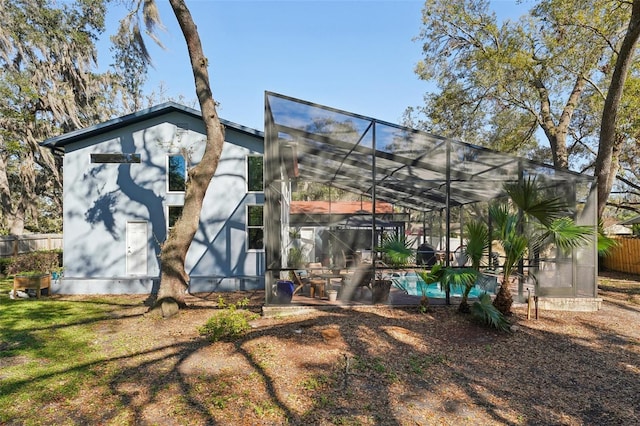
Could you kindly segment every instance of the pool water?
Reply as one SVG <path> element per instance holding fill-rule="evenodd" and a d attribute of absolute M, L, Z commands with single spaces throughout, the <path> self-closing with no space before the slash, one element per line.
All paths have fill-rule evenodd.
<path fill-rule="evenodd" d="M 417 296 L 422 296 L 425 289 L 426 292 L 426 296 L 430 298 L 445 298 L 446 294 L 439 283 L 433 283 L 428 285 L 416 274 L 406 273 L 408 274 L 397 276 L 392 276 L 391 279 L 394 286 L 406 292 L 407 294 Z M 495 286 L 488 285 L 484 281 L 482 286 L 477 284 L 472 288 L 469 294 L 470 299 L 479 297 L 482 293 L 487 292 L 491 294 L 491 290 L 495 290 Z M 464 289 L 460 287 L 452 287 L 450 293 L 451 297 L 461 297 L 463 293 Z"/>

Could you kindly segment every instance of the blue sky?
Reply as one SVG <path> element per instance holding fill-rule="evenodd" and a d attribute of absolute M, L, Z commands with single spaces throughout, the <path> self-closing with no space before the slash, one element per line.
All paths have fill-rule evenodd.
<path fill-rule="evenodd" d="M 334 1 L 324 0 L 254 1 L 186 0 L 198 27 L 203 46 L 210 63 L 210 75 L 214 97 L 220 104 L 219 113 L 222 118 L 259 130 L 264 128 L 264 91 L 270 91 L 395 123 L 399 122 L 405 109 L 410 106 L 421 105 L 424 93 L 434 89 L 429 83 L 419 80 L 413 70 L 421 55 L 421 44 L 413 40 L 420 32 L 423 1 L 407 0 L 346 0 Z M 157 0 L 166 31 L 158 32 L 166 50 L 157 47 L 150 39 L 149 45 L 155 67 L 149 70 L 147 93 L 157 89 L 162 83 L 166 96 L 176 98 L 181 95 L 188 101 L 195 102 L 194 86 L 185 42 L 167 0 Z M 514 0 L 492 0 L 491 5 L 501 17 L 515 18 L 526 9 Z M 124 9 L 111 9 L 107 18 L 108 26 L 105 39 L 115 31 L 117 21 L 125 14 Z M 110 62 L 108 46 L 102 42 L 99 46 L 99 66 L 106 67 Z"/>

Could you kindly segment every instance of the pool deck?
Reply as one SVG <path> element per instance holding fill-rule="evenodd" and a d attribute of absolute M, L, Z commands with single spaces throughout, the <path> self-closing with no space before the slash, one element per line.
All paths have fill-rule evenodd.
<path fill-rule="evenodd" d="M 362 297 L 349 301 L 341 300 L 331 301 L 326 297 L 316 297 L 312 298 L 307 295 L 295 295 L 290 303 L 284 304 L 272 304 L 263 306 L 263 316 L 281 316 L 302 314 L 318 310 L 349 309 L 354 309 L 376 307 L 405 308 L 414 308 L 420 305 L 421 296 L 416 296 L 407 294 L 402 290 L 392 285 L 387 302 L 374 304 L 372 302 L 371 292 L 366 290 L 362 292 Z M 445 299 L 437 298 L 429 298 L 429 306 L 446 306 Z M 460 298 L 452 295 L 450 301 L 452 305 L 456 305 L 460 303 Z M 469 298 L 470 302 L 477 299 Z"/>
<path fill-rule="evenodd" d="M 397 287 L 392 286 L 387 300 L 383 303 L 372 304 L 372 291 L 363 290 L 360 297 L 350 300 L 342 300 L 330 301 L 328 297 L 312 297 L 308 294 L 298 294 L 293 297 L 290 303 L 284 304 L 270 304 L 262 306 L 263 316 L 270 317 L 277 316 L 298 315 L 320 310 L 353 309 L 363 309 L 375 307 L 402 308 L 417 308 L 420 304 L 421 296 L 410 295 Z M 548 297 L 539 297 L 539 310 L 583 311 L 588 312 L 601 310 L 602 299 L 595 297 L 572 297 L 568 298 Z M 526 299 L 528 294 L 534 295 L 534 288 L 530 285 L 525 285 L 523 289 L 523 298 L 518 300 L 518 288 L 516 284 L 511 284 L 510 289 L 514 299 L 513 307 L 527 307 Z M 429 297 L 429 306 L 445 306 L 446 302 L 444 298 Z M 450 305 L 458 305 L 462 299 L 458 296 L 450 295 Z M 469 297 L 469 302 L 472 303 L 477 298 Z"/>

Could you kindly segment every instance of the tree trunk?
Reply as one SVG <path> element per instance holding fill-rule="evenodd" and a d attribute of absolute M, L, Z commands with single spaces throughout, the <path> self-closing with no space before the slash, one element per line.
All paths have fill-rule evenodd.
<path fill-rule="evenodd" d="M 458 310 L 461 313 L 470 313 L 471 311 L 470 306 L 468 302 L 468 298 L 471 290 L 474 287 L 471 285 L 466 285 L 459 305 Z"/>
<path fill-rule="evenodd" d="M 504 278 L 495 299 L 494 300 L 493 304 L 497 310 L 499 310 L 503 315 L 507 316 L 511 315 L 511 307 L 513 303 L 511 292 L 509 286 L 510 282 L 509 278 Z"/>
<path fill-rule="evenodd" d="M 553 158 L 553 163 L 556 168 L 567 169 L 569 164 L 568 150 L 566 142 L 572 117 L 575 111 L 575 107 L 579 102 L 580 97 L 584 91 L 586 81 L 583 77 L 578 76 L 575 82 L 570 95 L 566 102 L 557 124 L 554 123 L 553 115 L 551 112 L 551 101 L 547 89 L 540 81 L 535 84 L 540 100 L 540 115 L 541 119 L 540 124 L 549 142 Z"/>
<path fill-rule="evenodd" d="M 616 135 L 617 115 L 627 75 L 634 58 L 635 48 L 640 36 L 640 0 L 633 0 L 632 13 L 628 28 L 619 51 L 612 77 L 611 83 L 606 97 L 603 109 L 598 153 L 595 165 L 595 174 L 597 178 L 598 200 L 598 218 L 602 217 L 608 199 L 618 170 L 618 162 L 617 153 L 622 142 Z"/>
<path fill-rule="evenodd" d="M 188 49 L 194 77 L 196 92 L 200 106 L 207 136 L 205 151 L 199 163 L 189 170 L 182 215 L 176 222 L 174 227 L 162 247 L 160 256 L 161 262 L 161 279 L 159 291 L 155 306 L 162 308 L 163 316 L 169 316 L 175 314 L 179 308 L 185 306 L 184 297 L 189 278 L 184 268 L 187 252 L 198 228 L 204 196 L 217 168 L 224 142 L 224 130 L 219 120 L 210 86 L 208 71 L 208 63 L 203 51 L 197 28 L 188 9 L 183 0 L 169 0 L 184 36 Z"/>
<path fill-rule="evenodd" d="M 0 228 L 5 228 L 9 235 L 22 235 L 24 232 L 25 215 L 24 210 L 19 207 L 23 205 L 24 192 L 17 194 L 12 192 L 9 182 L 6 165 L 4 158 L 0 157 L 0 206 L 2 209 Z"/>

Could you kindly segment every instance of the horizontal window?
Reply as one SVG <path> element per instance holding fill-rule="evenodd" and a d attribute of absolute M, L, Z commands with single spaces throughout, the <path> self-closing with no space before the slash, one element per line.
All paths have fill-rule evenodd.
<path fill-rule="evenodd" d="M 91 154 L 91 163 L 141 163 L 140 154 L 134 153 L 105 153 L 103 154 Z"/>

